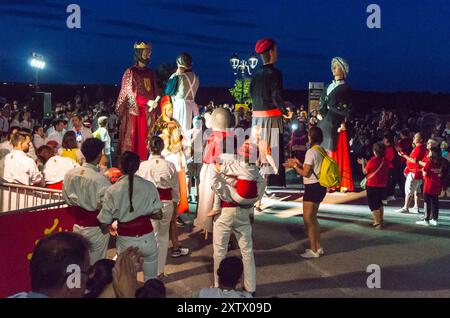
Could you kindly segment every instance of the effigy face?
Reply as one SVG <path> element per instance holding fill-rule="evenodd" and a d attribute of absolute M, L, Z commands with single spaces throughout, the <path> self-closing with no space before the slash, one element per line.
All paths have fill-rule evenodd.
<path fill-rule="evenodd" d="M 181 151 L 182 151 L 181 132 L 176 122 L 170 121 L 172 122 L 167 122 L 163 125 L 165 126 L 162 130 L 162 134 L 161 132 L 160 136 L 163 140 L 165 144 L 165 149 L 172 153 L 177 153 Z"/>

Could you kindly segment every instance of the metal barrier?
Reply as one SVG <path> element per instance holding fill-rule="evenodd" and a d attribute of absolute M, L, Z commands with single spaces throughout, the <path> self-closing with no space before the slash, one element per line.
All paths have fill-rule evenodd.
<path fill-rule="evenodd" d="M 66 204 L 62 195 L 62 191 L 38 187 L 28 186 L 18 184 L 6 183 L 0 181 L 0 195 L 1 201 L 0 212 L 22 212 L 33 211 L 58 207 Z"/>

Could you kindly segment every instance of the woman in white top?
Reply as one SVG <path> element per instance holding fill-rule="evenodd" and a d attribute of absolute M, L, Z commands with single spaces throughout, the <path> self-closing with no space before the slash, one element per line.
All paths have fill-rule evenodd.
<path fill-rule="evenodd" d="M 323 161 L 324 148 L 320 146 L 323 140 L 323 135 L 322 130 L 318 127 L 311 127 L 308 132 L 308 138 L 311 148 L 307 151 L 303 165 L 298 159 L 290 159 L 283 165 L 287 168 L 292 168 L 303 177 L 303 182 L 305 186 L 305 190 L 303 198 L 303 217 L 308 237 L 310 241 L 310 249 L 307 249 L 301 256 L 305 258 L 317 258 L 324 253 L 320 243 L 320 226 L 318 222 L 317 215 L 318 209 L 326 194 L 327 190 L 325 187 L 321 186 L 319 182 L 321 166 Z"/>
<path fill-rule="evenodd" d="M 154 184 L 136 175 L 140 165 L 140 158 L 135 152 L 125 151 L 121 158 L 121 169 L 123 176 L 113 185 L 106 191 L 103 202 L 102 209 L 97 217 L 100 222 L 103 233 L 108 233 L 110 225 L 117 219 L 118 225 L 117 249 L 119 254 L 131 247 L 137 247 L 142 255 L 143 259 L 143 269 L 145 282 L 149 279 L 157 277 L 158 259 L 158 251 L 153 229 L 151 219 L 161 220 L 162 216 L 162 204 L 159 198 L 158 192 Z"/>
<path fill-rule="evenodd" d="M 25 111 L 23 115 L 23 119 L 20 123 L 20 128 L 24 128 L 27 129 L 32 130 L 33 126 L 33 121 L 34 120 L 30 119 L 30 112 L 26 111 Z"/>

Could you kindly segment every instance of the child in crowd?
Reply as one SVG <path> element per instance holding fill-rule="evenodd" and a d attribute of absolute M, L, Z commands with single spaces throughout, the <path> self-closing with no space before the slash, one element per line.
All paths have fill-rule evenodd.
<path fill-rule="evenodd" d="M 439 206 L 439 196 L 442 187 L 443 165 L 440 149 L 436 148 L 431 148 L 428 153 L 428 159 L 424 162 L 420 162 L 420 164 L 423 168 L 424 186 L 424 201 L 426 206 L 425 219 L 421 221 L 416 222 L 416 224 L 426 226 L 430 225 L 434 226 L 438 226 Z"/>
<path fill-rule="evenodd" d="M 108 130 L 108 117 L 104 116 L 103 116 L 98 119 L 98 124 L 99 128 L 93 133 L 93 137 L 99 139 L 105 143 L 105 145 L 102 158 L 101 165 L 107 166 L 107 168 L 111 168 L 112 167 L 111 144 L 111 139 Z"/>
<path fill-rule="evenodd" d="M 219 267 L 217 271 L 219 286 L 216 288 L 204 288 L 193 294 L 192 298 L 252 298 L 251 294 L 247 292 L 237 290 L 237 286 L 242 279 L 243 269 L 243 263 L 241 259 L 237 257 L 233 256 L 234 257 L 227 257 L 222 260 Z"/>
<path fill-rule="evenodd" d="M 62 157 L 65 157 L 70 158 L 77 163 L 81 165 L 84 163 L 84 158 L 78 146 L 76 138 L 76 135 L 74 131 L 70 130 L 65 133 L 63 137 L 62 143 L 62 147 L 58 150 L 58 154 Z"/>
<path fill-rule="evenodd" d="M 257 156 L 257 146 L 248 140 L 243 145 L 238 152 L 240 160 L 232 161 L 222 164 L 216 164 L 217 175 L 213 181 L 213 188 L 215 195 L 213 209 L 207 216 L 213 216 L 219 214 L 221 210 L 221 201 L 234 202 L 240 205 L 253 207 L 253 206 L 263 194 L 264 190 L 264 181 L 259 172 L 259 169 L 255 163 Z"/>

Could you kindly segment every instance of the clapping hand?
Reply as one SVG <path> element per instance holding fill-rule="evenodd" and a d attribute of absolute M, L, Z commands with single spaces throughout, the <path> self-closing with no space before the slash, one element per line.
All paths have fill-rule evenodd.
<path fill-rule="evenodd" d="M 362 165 L 366 163 L 366 159 L 362 158 L 358 158 L 357 161 L 358 164 Z"/>
<path fill-rule="evenodd" d="M 288 157 L 287 162 L 283 163 L 283 166 L 286 168 L 293 168 L 300 164 L 300 161 L 296 158 L 289 158 Z"/>
<path fill-rule="evenodd" d="M 120 254 L 113 269 L 113 287 L 116 294 L 118 298 L 134 298 L 137 287 L 137 272 L 142 269 L 143 260 L 138 248 L 130 247 Z"/>

